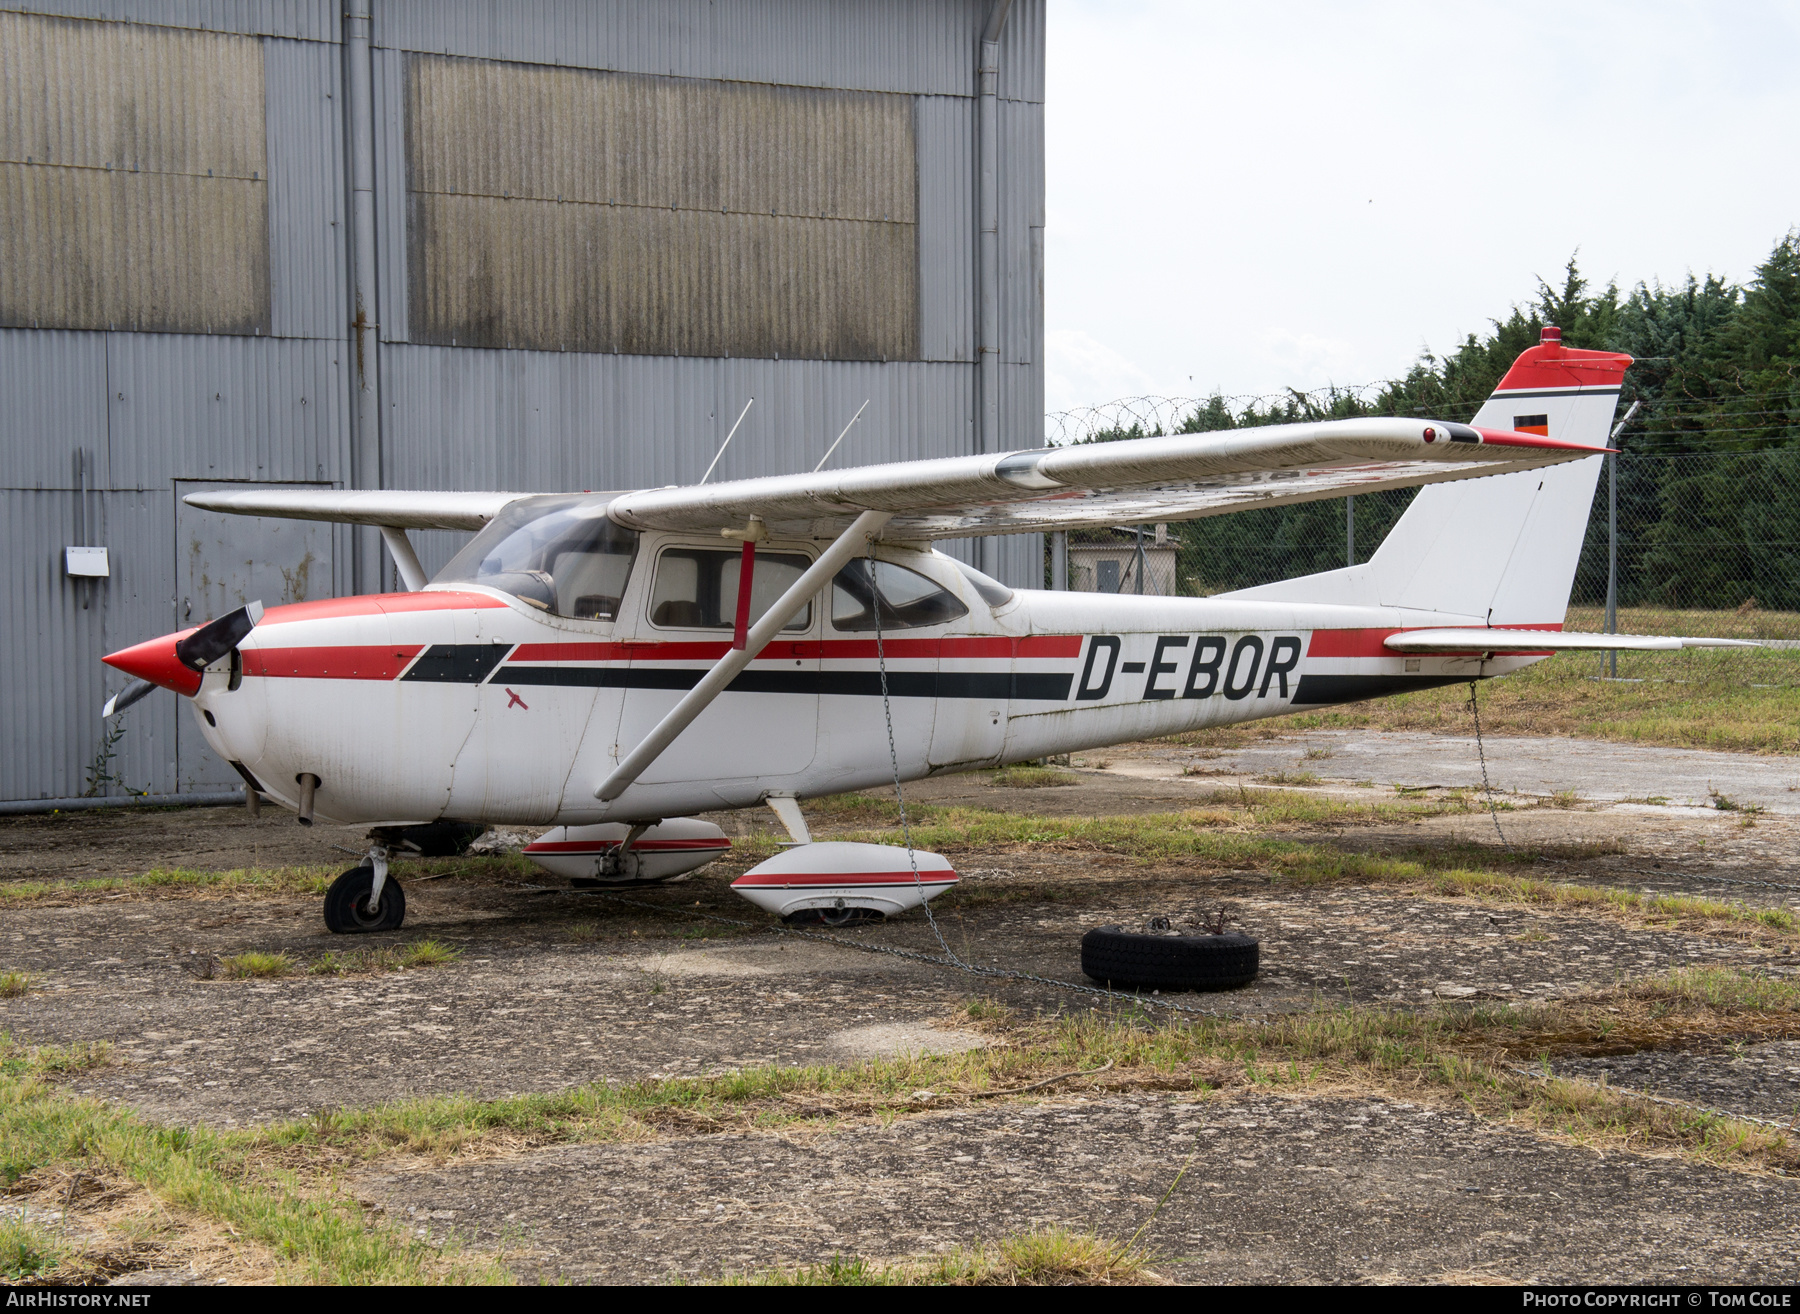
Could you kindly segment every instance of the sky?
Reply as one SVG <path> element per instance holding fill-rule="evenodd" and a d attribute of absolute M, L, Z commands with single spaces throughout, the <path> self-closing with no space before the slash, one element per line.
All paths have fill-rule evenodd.
<path fill-rule="evenodd" d="M 1690 272 L 1745 280 L 1800 214 L 1800 3 L 1303 3 L 1050 0 L 1047 56 L 1046 407 L 1053 412 L 1140 394 L 1251 396 L 1401 375 L 1424 349 L 1447 350 L 1534 294 L 1537 278 L 1557 282 L 1572 253 L 1593 282 L 1683 281 Z"/>

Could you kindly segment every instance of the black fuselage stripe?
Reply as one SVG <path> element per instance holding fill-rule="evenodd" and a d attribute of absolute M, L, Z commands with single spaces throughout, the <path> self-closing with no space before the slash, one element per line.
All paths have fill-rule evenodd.
<path fill-rule="evenodd" d="M 1356 701 L 1469 682 L 1469 676 L 1372 675 L 1302 675 L 1292 701 L 1293 705 L 1321 705 Z"/>
<path fill-rule="evenodd" d="M 887 676 L 887 690 L 892 697 L 1048 701 L 1066 701 L 1073 681 L 1073 674 L 890 671 Z M 535 666 L 509 663 L 495 679 L 516 685 L 675 690 L 693 689 L 706 671 L 694 668 Z M 741 673 L 726 689 L 733 692 L 880 697 L 883 690 L 879 671 L 752 670 Z"/>

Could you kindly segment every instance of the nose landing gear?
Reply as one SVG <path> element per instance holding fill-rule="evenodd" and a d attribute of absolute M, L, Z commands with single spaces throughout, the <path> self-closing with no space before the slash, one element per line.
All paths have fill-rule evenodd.
<path fill-rule="evenodd" d="M 400 929 L 405 915 L 405 897 L 401 886 L 388 875 L 388 849 L 377 844 L 371 848 L 366 862 L 341 874 L 328 889 L 324 902 L 324 919 L 329 930 L 335 934 L 368 933 Z"/>

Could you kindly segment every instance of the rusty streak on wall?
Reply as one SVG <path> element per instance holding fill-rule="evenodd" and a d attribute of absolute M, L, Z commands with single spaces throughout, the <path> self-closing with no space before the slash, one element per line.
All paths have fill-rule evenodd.
<path fill-rule="evenodd" d="M 0 265 L 0 325 L 254 334 L 269 332 L 268 199 L 262 42 L 249 37 L 0 12 L 0 225 L 8 250 Z"/>
<path fill-rule="evenodd" d="M 406 75 L 410 339 L 440 345 L 720 357 L 897 360 L 918 359 L 917 170 L 913 99 L 908 96 L 598 72 L 412 54 Z"/>

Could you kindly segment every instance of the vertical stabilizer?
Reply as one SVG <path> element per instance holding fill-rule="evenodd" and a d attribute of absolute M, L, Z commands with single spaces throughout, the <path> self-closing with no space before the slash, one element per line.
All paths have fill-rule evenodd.
<path fill-rule="evenodd" d="M 1441 613 L 1467 624 L 1562 626 L 1602 461 L 1599 456 L 1547 468 L 1424 486 L 1367 564 L 1235 593 L 1234 597 L 1394 606 Z M 1523 353 L 1472 422 L 1475 427 L 1521 431 L 1603 449 L 1630 356 L 1562 347 L 1559 328 L 1545 327 L 1541 342 Z"/>

